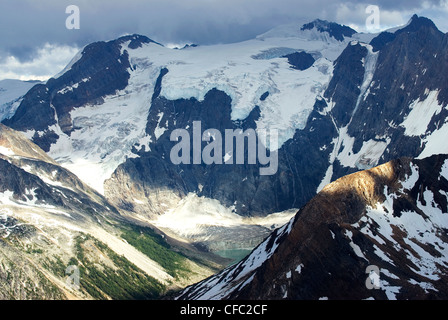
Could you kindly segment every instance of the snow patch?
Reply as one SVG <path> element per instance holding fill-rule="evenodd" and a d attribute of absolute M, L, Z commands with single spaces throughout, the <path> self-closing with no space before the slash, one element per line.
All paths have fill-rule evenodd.
<path fill-rule="evenodd" d="M 331 179 L 333 175 L 333 165 L 331 164 L 328 168 L 323 179 L 322 180 L 317 189 L 317 192 L 319 192 L 327 185 L 331 182 Z"/>
<path fill-rule="evenodd" d="M 0 203 L 2 203 L 4 205 L 9 205 L 14 204 L 16 203 L 12 201 L 14 194 L 14 192 L 9 190 L 5 190 L 4 192 L 0 192 Z"/>
<path fill-rule="evenodd" d="M 217 200 L 198 196 L 194 193 L 189 193 L 185 198 L 181 199 L 177 205 L 169 209 L 163 214 L 155 218 L 152 223 L 161 228 L 169 229 L 182 236 L 187 237 L 202 233 L 207 226 L 231 227 L 244 226 L 257 226 L 272 227 L 273 225 L 282 226 L 292 218 L 296 213 L 295 209 L 269 215 L 262 218 L 245 218 L 237 214 L 233 211 L 233 207 L 227 207 L 223 205 Z"/>
<path fill-rule="evenodd" d="M 388 282 L 386 281 L 380 280 L 380 288 L 385 291 L 386 297 L 387 295 L 388 300 L 397 300 L 396 295 L 397 294 L 400 292 L 401 287 L 395 286 L 390 286 Z"/>
<path fill-rule="evenodd" d="M 160 127 L 160 123 L 162 118 L 163 118 L 164 113 L 162 112 L 161 112 L 157 115 L 158 117 L 158 121 L 155 129 L 154 130 L 154 134 L 157 141 L 161 134 L 162 136 L 164 132 L 168 130 L 168 129 L 164 127 Z"/>
<path fill-rule="evenodd" d="M 339 136 L 333 140 L 333 150 L 330 156 L 330 163 L 333 163 L 336 158 L 343 166 L 348 167 L 357 168 L 361 170 L 369 169 L 377 165 L 380 158 L 386 149 L 390 142 L 390 138 L 386 138 L 376 137 L 379 139 L 372 139 L 363 142 L 361 149 L 356 153 L 353 152 L 353 146 L 356 139 L 347 134 L 348 126 L 339 129 Z M 328 168 L 324 179 L 319 187 L 324 187 L 323 184 L 328 182 L 330 171 L 328 171 L 333 169 Z"/>
<path fill-rule="evenodd" d="M 359 246 L 354 243 L 352 237 L 353 237 L 353 233 L 351 231 L 347 230 L 345 230 L 345 236 L 349 238 L 350 240 L 350 246 L 353 250 L 355 254 L 359 257 L 364 259 L 367 261 L 368 261 L 362 252 Z"/>
<path fill-rule="evenodd" d="M 0 154 L 2 154 L 6 156 L 13 156 L 15 155 L 14 151 L 13 151 L 9 148 L 3 147 L 5 146 L 0 146 Z"/>
<path fill-rule="evenodd" d="M 70 86 L 68 86 L 62 89 L 57 92 L 59 94 L 64 94 L 68 92 L 78 88 L 80 84 L 87 82 L 90 80 L 90 76 L 89 78 L 85 78 L 81 80 L 81 81 Z"/>
<path fill-rule="evenodd" d="M 369 88 L 372 82 L 373 76 L 376 69 L 377 60 L 379 55 L 379 51 L 377 52 L 373 52 L 373 46 L 365 44 L 360 44 L 367 48 L 368 52 L 366 57 L 363 61 L 363 65 L 365 70 L 363 81 L 360 89 L 360 93 L 358 97 L 357 102 L 353 111 L 352 116 L 355 114 L 362 100 L 365 100 L 367 97 L 369 92 Z"/>
<path fill-rule="evenodd" d="M 437 230 L 448 229 L 448 214 L 443 212 L 437 205 L 434 200 L 434 194 L 429 190 L 424 190 L 423 195 L 426 204 L 424 206 L 421 202 L 417 202 L 417 207 L 425 213 L 425 217 L 416 212 L 407 210 L 398 215 L 394 214 L 393 206 L 393 202 L 395 195 L 386 195 L 386 200 L 382 203 L 378 203 L 374 208 L 370 207 L 366 210 L 369 223 L 360 231 L 372 238 L 372 232 L 368 230 L 374 225 L 376 226 L 376 233 L 381 235 L 387 240 L 386 244 L 397 251 L 405 251 L 408 259 L 418 268 L 412 271 L 428 279 L 436 281 L 440 278 L 438 274 L 438 265 L 448 265 L 448 245 L 439 237 L 441 233 Z M 403 184 L 403 189 L 408 189 L 415 185 L 418 174 L 416 168 L 413 168 L 413 172 Z M 407 247 L 405 248 L 394 240 L 393 226 L 399 229 L 404 235 L 403 240 Z M 426 245 L 430 246 L 437 243 L 437 250 L 442 254 L 436 257 L 425 249 Z M 379 257 L 388 262 L 391 262 L 390 258 L 375 246 L 375 252 Z"/>
<path fill-rule="evenodd" d="M 447 179 L 448 181 L 448 159 L 446 160 L 445 161 L 443 165 L 442 164 L 440 175 Z"/>
<path fill-rule="evenodd" d="M 406 176 L 406 178 L 405 180 L 401 182 L 402 187 L 402 191 L 403 193 L 403 189 L 411 190 L 415 185 L 419 178 L 419 173 L 418 169 L 419 169 L 417 165 L 411 163 L 410 166 L 411 170 L 411 174 Z"/>
<path fill-rule="evenodd" d="M 21 102 L 24 95 L 35 85 L 40 82 L 28 81 L 24 81 L 9 79 L 4 80 L 0 80 L 0 121 L 3 121 L 5 119 L 10 119 L 15 113 Z"/>
<path fill-rule="evenodd" d="M 433 155 L 440 154 L 448 154 L 448 143 L 446 143 L 446 139 L 448 136 L 448 119 L 447 118 L 443 124 L 435 130 L 429 135 L 422 139 L 422 145 L 424 145 L 424 149 L 418 157 L 418 159 L 422 159 Z"/>
<path fill-rule="evenodd" d="M 300 274 L 302 272 L 302 268 L 305 266 L 303 264 L 299 264 L 296 268 L 295 271 Z"/>
<path fill-rule="evenodd" d="M 426 99 L 422 100 L 414 101 L 409 107 L 411 110 L 404 120 L 400 125 L 405 128 L 405 135 L 410 136 L 423 136 L 427 131 L 430 123 L 433 116 L 439 114 L 442 109 L 442 105 L 438 101 L 439 91 L 430 91 L 427 95 Z"/>
<path fill-rule="evenodd" d="M 131 74 L 127 88 L 104 98 L 104 103 L 97 105 L 88 105 L 74 109 L 71 113 L 74 129 L 69 136 L 62 132 L 58 126 L 54 126 L 53 130 L 59 135 L 58 141 L 50 147 L 49 155 L 63 166 L 76 174 L 79 178 L 102 194 L 104 194 L 104 181 L 109 178 L 116 168 L 128 158 L 134 158 L 138 156 L 132 152 L 134 146 L 142 148 L 144 144 L 149 151 L 148 145 L 152 138 L 145 133 L 147 117 L 156 79 L 160 72 L 160 68 L 152 66 L 145 68 L 137 68 Z M 154 79 L 154 83 L 148 82 L 148 79 Z"/>

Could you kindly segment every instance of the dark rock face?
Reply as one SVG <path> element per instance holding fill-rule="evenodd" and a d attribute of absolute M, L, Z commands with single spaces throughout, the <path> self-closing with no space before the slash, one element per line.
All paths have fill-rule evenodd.
<path fill-rule="evenodd" d="M 176 142 L 169 140 L 172 130 L 185 128 L 192 137 L 193 121 L 201 121 L 202 130 L 213 128 L 223 133 L 227 129 L 254 129 L 260 116 L 260 107 L 255 107 L 247 118 L 241 121 L 231 121 L 231 97 L 216 89 L 210 90 L 203 101 L 192 99 L 169 100 L 160 96 L 164 78 L 169 72 L 169 66 L 162 66 L 156 80 L 153 96 L 148 105 L 149 110 L 145 132 L 155 138 L 148 147 L 132 151 L 140 157 L 126 160 L 105 183 L 107 197 L 117 205 L 130 211 L 137 210 L 136 204 L 131 202 L 133 192 L 139 192 L 150 201 L 141 211 L 161 213 L 157 206 L 162 189 L 181 198 L 190 192 L 220 200 L 225 206 L 234 206 L 237 213 L 243 215 L 262 215 L 302 206 L 313 197 L 327 173 L 332 181 L 344 175 L 403 156 L 417 157 L 425 147 L 424 136 L 405 135 L 405 128 L 400 125 L 410 112 L 409 105 L 418 99 L 426 99 L 429 91 L 438 90 L 438 102 L 444 106 L 448 105 L 448 55 L 448 36 L 439 31 L 428 19 L 415 16 L 407 26 L 394 33 L 381 34 L 371 42 L 372 47 L 354 41 L 350 43 L 335 62 L 332 79 L 322 97 L 317 100 L 304 128 L 295 132 L 294 137 L 282 145 L 278 152 L 278 169 L 276 175 L 260 176 L 260 163 L 235 165 L 173 164 L 169 159 L 171 151 Z M 94 43 L 84 49 L 81 59 L 59 78 L 50 80 L 46 85 L 37 85 L 27 95 L 14 116 L 4 122 L 21 131 L 36 130 L 33 140 L 47 152 L 59 136 L 52 126 L 58 125 L 63 132 L 70 134 L 74 128 L 69 111 L 86 104 L 101 102 L 104 97 L 126 87 L 129 77 L 128 70 L 134 68 L 129 61 L 127 50 L 121 51 L 119 45 L 128 41 L 130 50 L 152 41 L 145 37 L 135 35 L 121 38 L 115 41 Z M 346 147 L 347 141 L 337 143 L 347 137 L 353 139 L 350 155 L 359 153 L 368 141 L 386 145 L 379 159 L 362 158 L 353 166 L 334 156 Z M 350 28 L 322 21 L 316 21 L 304 26 L 304 30 L 316 28 L 322 32 L 327 32 L 338 40 L 354 34 Z M 302 71 L 314 63 L 314 58 L 307 53 L 297 52 L 285 57 L 293 67 Z M 430 120 L 428 133 L 442 126 L 448 114 L 445 107 Z M 260 102 L 270 96 L 268 91 L 260 95 Z M 159 135 L 161 123 L 166 130 Z M 208 144 L 201 142 L 201 150 Z"/>
<path fill-rule="evenodd" d="M 334 63 L 335 67 L 334 74 L 324 94 L 325 98 L 335 101 L 335 105 L 331 111 L 337 126 L 340 128 L 345 126 L 349 123 L 356 105 L 357 99 L 361 92 L 360 88 L 362 84 L 365 70 L 362 61 L 367 55 L 367 49 L 358 43 L 348 45 L 347 47 Z"/>
<path fill-rule="evenodd" d="M 103 197 L 87 186 L 72 173 L 59 165 L 45 154 L 39 147 L 28 140 L 20 133 L 0 124 L 0 146 L 11 149 L 15 156 L 9 157 L 0 153 L 0 193 L 12 192 L 14 200 L 25 204 L 30 203 L 37 206 L 49 206 L 58 207 L 73 211 L 72 216 L 76 219 L 85 220 L 78 212 L 90 213 L 93 217 L 99 213 L 108 214 L 118 214 L 117 210 Z M 111 207 L 106 212 L 105 207 Z"/>
<path fill-rule="evenodd" d="M 343 41 L 345 37 L 350 37 L 354 35 L 356 31 L 346 26 L 340 25 L 336 23 L 330 22 L 323 20 L 318 19 L 314 21 L 306 24 L 301 27 L 301 30 L 311 30 L 315 28 L 320 32 L 328 32 L 329 35 L 339 41 Z"/>
<path fill-rule="evenodd" d="M 59 136 L 50 127 L 57 124 L 63 132 L 69 135 L 74 127 L 69 112 L 75 108 L 89 104 L 101 103 L 104 97 L 123 89 L 127 86 L 129 77 L 128 68 L 130 68 L 127 51 L 120 52 L 120 44 L 129 40 L 129 48 L 138 48 L 143 43 L 154 42 L 148 38 L 141 36 L 135 35 L 120 38 L 114 41 L 93 43 L 83 49 L 81 58 L 72 65 L 70 69 L 59 77 L 49 79 L 46 84 L 37 85 L 29 91 L 13 117 L 2 122 L 18 131 L 36 130 L 33 140 L 47 152 L 52 144 L 56 142 Z M 37 134 L 37 130 L 44 133 Z"/>
<path fill-rule="evenodd" d="M 201 121 L 201 133 L 206 130 L 212 128 L 222 132 L 222 141 L 224 149 L 224 131 L 240 129 L 244 131 L 255 127 L 255 121 L 259 116 L 259 108 L 254 108 L 250 114 L 244 121 L 238 122 L 231 121 L 231 99 L 223 92 L 215 89 L 208 92 L 203 102 L 194 99 L 170 101 L 162 97 L 158 97 L 153 100 L 148 117 L 146 132 L 154 137 L 157 123 L 163 123 L 166 130 L 151 146 L 151 153 L 144 150 L 137 152 L 139 158 L 129 159 L 119 167 L 112 177 L 106 181 L 106 189 L 115 190 L 114 184 L 123 179 L 145 193 L 149 197 L 154 190 L 161 189 L 169 189 L 174 191 L 182 197 L 191 192 L 219 200 L 227 206 L 235 205 L 238 214 L 267 214 L 272 207 L 272 203 L 278 204 L 283 202 L 283 192 L 287 192 L 289 197 L 293 195 L 294 189 L 278 190 L 278 188 L 286 188 L 289 175 L 284 173 L 280 175 L 268 176 L 263 176 L 259 174 L 260 163 L 249 164 L 247 158 L 248 143 L 245 143 L 245 159 L 244 164 L 217 164 L 207 165 L 202 162 L 198 164 L 183 164 L 175 165 L 170 160 L 170 151 L 178 143 L 170 140 L 170 134 L 174 129 L 183 128 L 188 128 L 189 135 L 193 138 L 193 121 Z M 124 200 L 128 197 L 115 194 L 108 198 L 118 200 L 117 205 L 124 209 L 132 209 L 132 205 Z M 201 151 L 206 146 L 207 142 L 201 142 Z M 191 151 L 188 159 L 194 159 Z M 233 149 L 236 155 L 236 142 Z"/>
<path fill-rule="evenodd" d="M 400 133 L 403 128 L 391 128 L 388 124 L 393 123 L 400 124 L 411 109 L 407 108 L 413 101 L 426 99 L 429 91 L 439 90 L 438 99 L 439 103 L 446 105 L 448 101 L 447 73 L 443 71 L 448 69 L 447 56 L 447 36 L 435 28 L 433 24 L 429 24 L 425 18 L 418 18 L 414 17 L 409 25 L 405 28 L 397 31 L 395 40 L 388 43 L 378 54 L 377 67 L 372 82 L 370 93 L 360 105 L 361 112 L 354 114 L 352 121 L 347 132 L 352 136 L 359 137 L 365 140 L 374 139 L 379 132 L 385 132 L 394 138 L 381 160 L 386 161 L 402 156 L 414 156 L 422 150 L 421 140 L 416 137 L 407 137 Z"/>
<path fill-rule="evenodd" d="M 293 138 L 285 143 L 278 153 L 279 170 L 274 176 L 258 176 L 259 166 L 247 165 L 230 166 L 226 165 L 173 165 L 167 160 L 174 143 L 169 140 L 169 133 L 176 128 L 190 127 L 190 135 L 193 121 L 201 119 L 203 129 L 215 128 L 222 132 L 226 129 L 239 128 L 255 128 L 257 107 L 243 123 L 235 123 L 230 120 L 230 98 L 218 90 L 211 90 L 202 103 L 193 99 L 172 101 L 158 97 L 163 75 L 169 71 L 163 70 L 160 76 L 148 118 L 147 133 L 153 135 L 158 122 L 165 124 L 168 129 L 151 147 L 151 153 L 141 152 L 139 159 L 130 159 L 118 169 L 127 182 L 134 181 L 139 188 L 148 188 L 145 194 L 160 187 L 175 190 L 181 197 L 189 192 L 217 199 L 227 206 L 235 205 L 237 214 L 260 215 L 302 206 L 313 197 L 328 168 L 331 149 L 342 128 L 347 127 L 347 132 L 354 140 L 352 152 L 357 153 L 366 141 L 390 142 L 379 163 L 401 156 L 416 156 L 424 149 L 420 137 L 406 136 L 403 127 L 389 125 L 402 123 L 409 110 L 408 106 L 417 98 L 424 98 L 427 90 L 437 89 L 441 91 L 439 98 L 444 96 L 447 81 L 445 67 L 436 70 L 437 66 L 433 64 L 435 57 L 441 57 L 440 63 L 443 67 L 447 50 L 442 46 L 447 37 L 426 23 L 420 23 L 420 18 L 415 18 L 406 28 L 410 32 L 400 32 L 379 52 L 371 83 L 368 87 L 370 94 L 362 96 L 361 88 L 365 77 L 366 63 L 369 54 L 367 46 L 351 42 L 335 62 L 334 74 L 322 100 L 317 100 L 304 130 L 297 130 Z M 333 169 L 332 180 L 359 170 L 354 167 L 347 167 L 336 158 L 332 163 Z M 439 122 L 444 121 L 446 111 L 436 116 Z M 331 101 L 334 105 L 329 113 L 326 101 Z M 432 70 L 424 76 L 423 69 Z M 117 194 L 111 198 L 125 199 Z M 429 77 L 440 79 L 434 83 Z M 379 133 L 385 134 L 380 139 Z M 266 93 L 260 98 L 266 98 Z M 163 113 L 160 120 L 158 115 Z"/>
<path fill-rule="evenodd" d="M 308 69 L 310 67 L 314 64 L 315 60 L 311 54 L 301 51 L 302 52 L 297 52 L 283 56 L 288 59 L 288 61 L 292 68 L 303 71 L 304 70 Z"/>
<path fill-rule="evenodd" d="M 446 222 L 439 224 L 440 219 L 445 219 L 447 212 L 448 184 L 446 167 L 448 163 L 448 157 L 444 155 L 419 160 L 401 159 L 341 178 L 326 187 L 300 210 L 290 223 L 274 232 L 242 262 L 214 276 L 184 290 L 177 297 L 181 299 L 279 299 L 302 299 L 311 300 L 323 298 L 334 299 L 446 299 L 448 292 L 446 281 L 448 274 L 448 265 L 442 253 L 448 242 Z M 413 222 L 423 218 L 427 224 L 425 228 L 422 224 L 418 232 L 413 231 Z M 373 268 L 379 272 L 377 280 L 368 273 Z M 437 239 L 436 244 L 426 239 L 423 235 Z M 377 223 L 388 220 L 386 228 Z M 368 285 L 375 281 L 375 287 Z"/>
<path fill-rule="evenodd" d="M 388 43 L 394 40 L 396 36 L 395 33 L 385 32 L 383 32 L 378 35 L 378 36 L 371 40 L 370 44 L 373 48 L 373 51 L 376 52 L 380 50 Z"/>
<path fill-rule="evenodd" d="M 35 176 L 28 173 L 14 166 L 7 161 L 0 158 L 0 171 L 2 174 L 0 178 L 0 192 L 11 191 L 21 200 L 25 202 L 35 200 L 33 195 L 28 191 L 35 189 L 36 195 L 39 198 L 48 200 L 51 199 L 51 204 L 62 205 L 61 196 L 59 195 L 53 195 L 52 192 L 48 186 Z"/>
<path fill-rule="evenodd" d="M 117 206 L 127 211 L 139 210 L 129 200 L 134 192 L 122 191 L 128 189 L 143 193 L 147 199 L 152 199 L 152 204 L 144 209 L 156 213 L 163 209 L 157 206 L 159 190 L 171 190 L 181 198 L 191 192 L 221 201 L 225 206 L 235 206 L 235 212 L 241 215 L 264 215 L 277 211 L 281 211 L 300 206 L 311 198 L 323 177 L 328 164 L 329 149 L 325 151 L 320 150 L 322 145 L 329 144 L 336 131 L 330 120 L 315 111 L 310 117 L 311 121 L 304 130 L 297 131 L 293 139 L 285 143 L 278 153 L 278 172 L 272 175 L 260 175 L 261 163 L 249 164 L 247 152 L 249 144 L 245 143 L 245 164 L 221 165 L 192 164 L 173 164 L 170 160 L 170 151 L 178 143 L 169 139 L 173 129 L 188 128 L 189 136 L 193 137 L 193 121 L 201 121 L 202 132 L 210 128 L 216 129 L 223 134 L 223 147 L 225 130 L 244 130 L 256 128 L 256 121 L 261 113 L 256 106 L 245 120 L 236 122 L 231 120 L 231 99 L 224 92 L 214 89 L 207 93 L 204 100 L 200 102 L 195 99 L 168 100 L 155 93 L 149 113 L 146 130 L 149 135 L 154 136 L 158 123 L 162 123 L 167 130 L 150 145 L 151 151 L 143 149 L 135 152 L 139 157 L 128 160 L 118 168 L 111 178 L 105 182 L 108 198 Z M 161 77 L 170 71 L 162 70 L 157 83 L 162 82 Z M 323 101 L 318 101 L 315 108 L 320 108 Z M 201 151 L 206 146 L 207 142 L 202 142 Z M 160 92 L 160 88 L 156 84 L 156 92 Z"/>
<path fill-rule="evenodd" d="M 334 75 L 325 94 L 325 98 L 332 101 L 334 105 L 330 112 L 333 120 L 339 128 L 347 126 L 347 133 L 355 139 L 352 152 L 358 153 L 364 142 L 371 140 L 384 142 L 389 139 L 388 145 L 380 160 L 380 164 L 402 156 L 416 157 L 423 149 L 422 136 L 408 136 L 404 134 L 406 128 L 399 126 L 411 111 L 409 107 L 416 100 L 426 100 L 429 91 L 438 90 L 438 102 L 443 105 L 447 105 L 448 101 L 446 95 L 447 71 L 447 35 L 442 33 L 424 18 L 413 17 L 409 25 L 393 34 L 393 39 L 382 45 L 377 53 L 377 59 L 371 82 L 368 87 L 368 94 L 361 93 L 360 89 L 363 82 L 365 62 L 368 54 L 367 49 L 359 44 L 348 46 L 335 63 Z M 440 123 L 446 119 L 446 109 L 442 110 L 439 114 L 435 114 L 428 127 L 428 133 L 435 128 L 434 123 Z M 340 177 L 347 173 L 346 168 L 341 171 L 334 170 L 333 179 Z M 380 42 L 390 36 L 380 34 L 372 43 Z"/>
<path fill-rule="evenodd" d="M 44 84 L 38 84 L 31 89 L 26 95 L 24 99 L 14 115 L 10 120 L 7 119 L 3 122 L 7 125 L 11 126 L 13 125 L 24 130 L 29 129 L 34 129 L 38 131 L 46 130 L 48 127 L 56 123 L 54 110 L 47 101 L 49 100 L 48 91 Z"/>

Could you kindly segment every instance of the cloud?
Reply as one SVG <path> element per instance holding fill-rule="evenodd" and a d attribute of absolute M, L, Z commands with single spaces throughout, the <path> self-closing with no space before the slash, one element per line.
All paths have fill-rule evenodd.
<path fill-rule="evenodd" d="M 205 44 L 240 41 L 251 38 L 280 24 L 292 22 L 304 18 L 312 19 L 321 18 L 346 24 L 353 23 L 361 25 L 366 18 L 365 9 L 370 3 L 380 6 L 383 20 L 388 24 L 399 23 L 407 20 L 414 13 L 424 10 L 443 8 L 447 7 L 447 0 L 426 0 L 368 1 L 360 3 L 355 1 L 291 0 L 128 0 L 57 0 L 2 0 L 0 4 L 0 34 L 4 51 L 16 53 L 19 59 L 29 59 L 32 54 L 32 48 L 41 47 L 45 42 L 79 46 L 95 41 L 112 39 L 126 33 L 140 33 L 160 42 L 193 42 Z M 65 23 L 67 16 L 65 10 L 68 5 L 76 5 L 80 8 L 81 26 L 80 30 L 66 30 Z"/>
<path fill-rule="evenodd" d="M 405 24 L 410 18 L 413 15 L 414 11 L 391 9 L 387 9 L 377 6 L 378 10 L 377 20 L 378 26 L 372 29 L 371 27 L 366 25 L 368 18 L 374 15 L 374 11 L 366 10 L 368 6 L 365 4 L 349 4 L 345 3 L 339 5 L 335 12 L 336 21 L 344 21 L 344 23 L 350 26 L 359 32 L 377 32 L 394 27 Z"/>
<path fill-rule="evenodd" d="M 38 80 L 45 81 L 62 70 L 79 50 L 79 48 L 67 46 L 58 46 L 46 43 L 42 48 L 37 49 L 34 58 L 26 61 L 26 62 L 21 61 L 16 57 L 12 55 L 6 57 L 0 64 L 0 80 L 5 79 L 34 80 Z"/>
<path fill-rule="evenodd" d="M 13 75 L 27 65 L 32 71 L 26 71 L 30 75 L 42 76 L 37 67 L 32 67 L 34 61 L 38 61 L 37 55 L 44 53 L 48 43 L 55 48 L 79 48 L 95 41 L 114 39 L 124 34 L 140 33 L 162 43 L 187 43 L 208 44 L 236 42 L 252 38 L 282 24 L 319 18 L 346 24 L 362 30 L 365 26 L 366 15 L 365 8 L 370 4 L 378 5 L 380 9 L 381 27 L 390 27 L 406 23 L 414 13 L 431 18 L 445 33 L 448 28 L 446 16 L 448 12 L 448 0 L 428 0 L 366 1 L 361 3 L 352 1 L 296 0 L 113 0 L 1 0 L 0 5 L 0 37 L 2 44 L 0 51 L 0 64 L 5 71 L 7 60 L 16 68 L 9 67 L 9 74 Z M 70 5 L 77 5 L 80 10 L 80 30 L 68 30 L 65 23 L 68 16 L 65 9 Z"/>

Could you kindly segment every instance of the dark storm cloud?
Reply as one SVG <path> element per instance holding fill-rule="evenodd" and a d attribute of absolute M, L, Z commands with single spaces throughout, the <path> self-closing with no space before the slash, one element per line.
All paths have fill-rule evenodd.
<path fill-rule="evenodd" d="M 114 39 L 124 34 L 137 33 L 145 35 L 160 43 L 186 43 L 209 44 L 234 42 L 249 39 L 278 25 L 300 21 L 309 21 L 319 18 L 354 26 L 362 26 L 366 18 L 365 8 L 370 4 L 380 6 L 382 24 L 387 27 L 405 23 L 413 13 L 429 16 L 440 27 L 447 27 L 446 17 L 448 13 L 448 0 L 430 0 L 426 1 L 408 0 L 387 1 L 383 0 L 361 2 L 351 1 L 294 0 L 69 0 L 0 0 L 0 73 L 2 64 L 8 56 L 12 56 L 21 63 L 35 59 L 36 53 L 47 44 L 54 46 L 67 46 L 78 48 L 95 41 Z M 65 8 L 70 5 L 77 5 L 80 10 L 80 30 L 69 30 L 64 26 L 68 15 Z"/>
<path fill-rule="evenodd" d="M 315 0 L 311 1 L 283 0 L 154 0 L 147 1 L 137 0 L 96 0 L 92 1 L 80 0 L 2 0 L 0 4 L 0 34 L 3 49 L 15 54 L 22 59 L 30 58 L 33 48 L 46 42 L 80 46 L 96 40 L 112 39 L 125 33 L 140 33 L 164 42 L 174 42 L 189 41 L 205 44 L 238 41 L 246 39 L 263 32 L 276 25 L 291 22 L 295 19 L 307 17 L 311 20 L 315 18 L 323 18 L 337 21 L 339 7 L 343 5 L 347 11 L 352 8 L 354 13 L 359 12 L 359 8 L 372 4 L 378 5 L 383 10 L 408 12 L 421 9 L 423 5 L 430 6 L 439 6 L 447 1 L 434 0 L 430 1 L 405 0 L 391 1 L 371 1 L 364 4 L 353 1 L 329 1 Z M 64 21 L 68 16 L 65 12 L 66 7 L 72 4 L 77 5 L 81 11 L 81 30 L 66 30 Z"/>

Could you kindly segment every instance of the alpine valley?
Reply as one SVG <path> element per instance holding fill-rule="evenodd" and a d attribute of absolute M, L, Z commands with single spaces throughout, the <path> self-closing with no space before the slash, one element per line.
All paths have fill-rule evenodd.
<path fill-rule="evenodd" d="M 141 35 L 127 35 L 114 40 L 96 42 L 83 47 L 66 68 L 46 82 L 34 83 L 0 81 L 0 299 L 157 299 L 163 296 L 178 299 L 439 299 L 448 298 L 448 143 L 448 35 L 440 31 L 431 20 L 414 15 L 406 25 L 376 34 L 358 33 L 349 27 L 322 20 L 280 26 L 245 42 L 203 46 L 194 44 L 172 49 Z M 193 135 L 197 121 L 205 129 L 213 128 L 224 134 L 225 130 L 254 130 L 261 142 L 272 128 L 278 131 L 278 144 L 265 144 L 278 158 L 278 170 L 272 175 L 260 175 L 261 163 L 234 164 L 238 149 L 222 154 L 224 164 L 173 164 L 169 154 L 177 142 L 170 138 L 173 131 L 180 128 Z M 79 287 L 67 284 L 69 265 L 80 271 Z M 201 141 L 201 150 L 213 141 Z"/>

